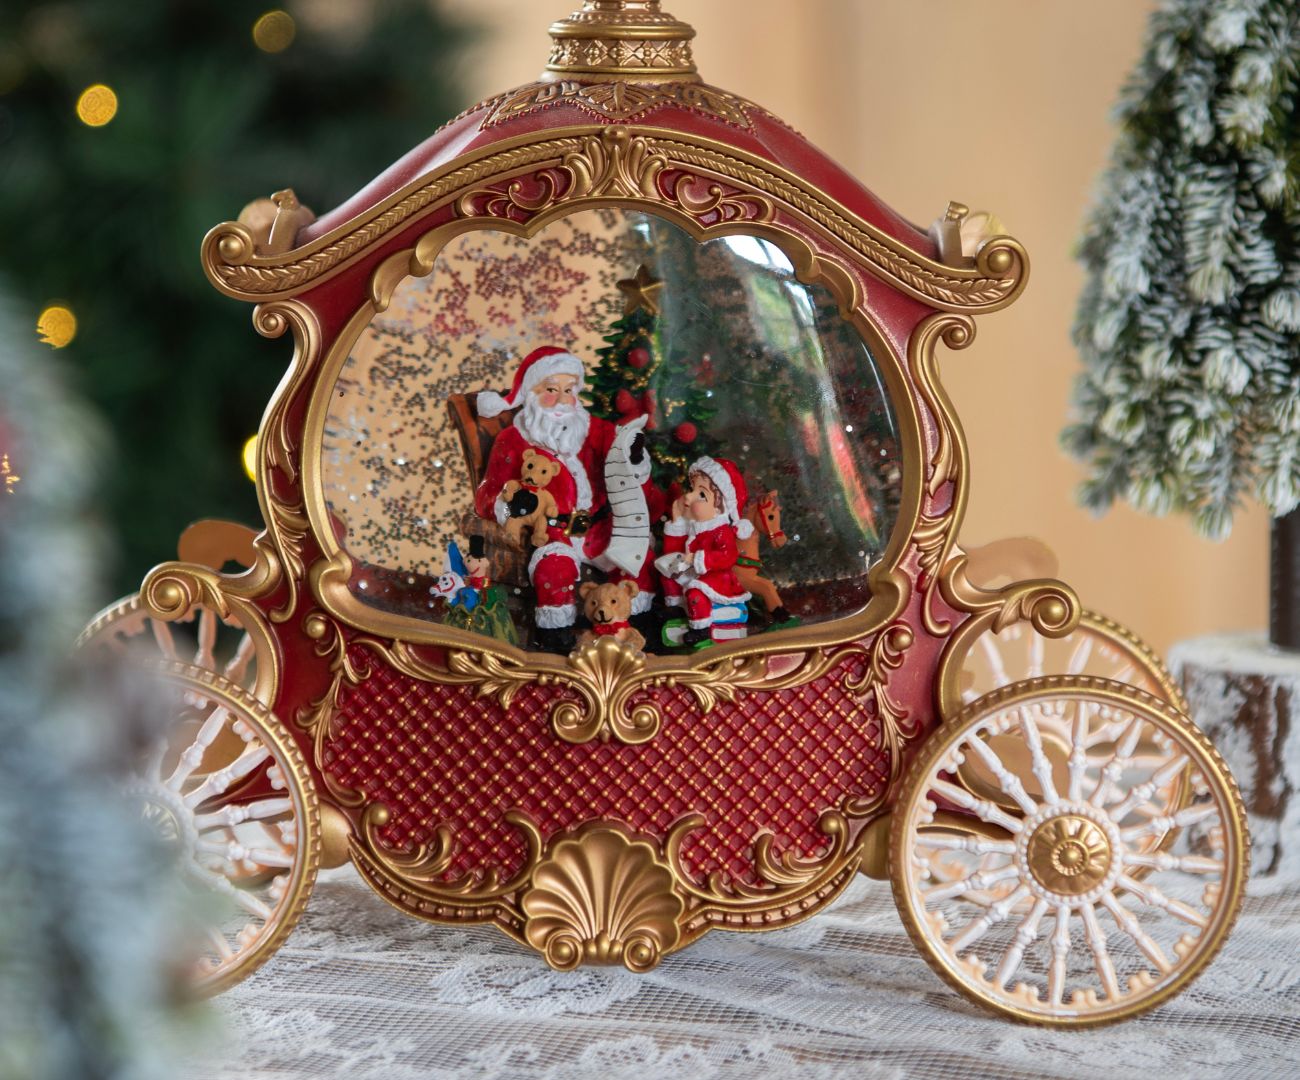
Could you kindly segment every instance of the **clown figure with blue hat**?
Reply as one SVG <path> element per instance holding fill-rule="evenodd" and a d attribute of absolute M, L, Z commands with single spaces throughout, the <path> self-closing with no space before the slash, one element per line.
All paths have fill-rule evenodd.
<path fill-rule="evenodd" d="M 495 638 L 513 645 L 519 644 L 516 630 L 507 606 L 504 589 L 492 584 L 489 575 L 490 561 L 486 555 L 484 538 L 480 535 L 469 537 L 469 554 L 464 556 L 455 541 L 449 544 L 442 574 L 430 591 L 447 602 L 444 624 Z"/>

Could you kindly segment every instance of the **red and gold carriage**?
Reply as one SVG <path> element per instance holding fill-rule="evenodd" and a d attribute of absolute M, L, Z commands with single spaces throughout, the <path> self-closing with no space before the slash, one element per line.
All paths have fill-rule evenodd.
<path fill-rule="evenodd" d="M 179 560 L 151 570 L 137 595 L 101 614 L 83 636 L 87 645 L 147 654 L 176 699 L 176 728 L 143 765 L 135 789 L 197 886 L 227 898 L 234 917 L 212 927 L 195 986 L 214 991 L 246 976 L 274 954 L 305 909 L 319 868 L 350 863 L 383 899 L 416 917 L 449 924 L 493 924 L 561 969 L 606 962 L 644 972 L 710 931 L 788 927 L 830 905 L 857 873 L 890 880 L 907 932 L 936 971 L 962 993 L 1013 1018 L 1047 1024 L 1092 1024 L 1129 1017 L 1179 992 L 1220 949 L 1242 901 L 1248 842 L 1238 790 L 1157 658 L 1127 631 L 1088 611 L 1032 550 L 1026 579 L 997 547 L 967 554 L 957 545 L 970 473 L 961 427 L 938 376 L 939 351 L 971 345 L 977 316 L 1012 304 L 1027 283 L 1027 253 L 1004 234 L 973 238 L 965 208 L 953 203 L 928 231 L 907 223 L 762 107 L 701 82 L 690 59 L 692 31 L 649 0 L 592 0 L 552 29 L 554 48 L 543 78 L 468 109 L 331 214 L 314 221 L 290 193 L 208 233 L 201 257 L 214 286 L 254 307 L 257 332 L 294 338 L 296 352 L 258 433 L 256 473 L 265 531 L 206 523 L 183 536 Z M 541 345 L 587 364 L 568 385 L 611 432 L 640 431 L 633 453 L 676 506 L 704 461 L 729 463 L 719 514 L 754 541 L 734 562 L 767 587 L 690 641 L 660 635 L 669 602 L 625 560 L 616 566 L 587 540 L 616 491 L 607 460 L 600 493 L 548 511 L 542 546 L 505 537 L 507 519 L 473 506 L 513 412 L 478 408 Z M 537 614 L 540 553 L 571 560 L 574 590 L 637 579 L 647 633 L 561 635 Z M 663 510 L 645 534 L 653 557 L 678 522 Z M 667 573 L 700 582 L 689 546 Z"/>

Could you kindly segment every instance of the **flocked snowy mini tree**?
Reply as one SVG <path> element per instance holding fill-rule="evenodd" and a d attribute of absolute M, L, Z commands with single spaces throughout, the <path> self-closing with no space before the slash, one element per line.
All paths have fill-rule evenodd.
<path fill-rule="evenodd" d="M 1081 501 L 1098 511 L 1120 498 L 1149 513 L 1187 512 L 1202 535 L 1225 538 L 1244 499 L 1255 497 L 1274 515 L 1274 640 L 1300 646 L 1300 611 L 1283 597 L 1295 597 L 1297 578 L 1280 556 L 1300 549 L 1287 535 L 1300 539 L 1300 269 L 1300 123 L 1296 116 L 1300 78 L 1300 10 L 1293 0 L 1168 0 L 1153 17 L 1142 59 L 1124 92 L 1118 112 L 1121 134 L 1080 250 L 1088 276 L 1073 335 L 1086 365 L 1075 392 L 1076 420 L 1064 433 L 1064 444 L 1089 466 Z"/>

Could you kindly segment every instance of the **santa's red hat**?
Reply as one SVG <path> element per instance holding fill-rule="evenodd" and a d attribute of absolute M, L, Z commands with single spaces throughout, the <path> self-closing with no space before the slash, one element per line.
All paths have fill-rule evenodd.
<path fill-rule="evenodd" d="M 723 499 L 723 512 L 736 528 L 737 536 L 743 540 L 753 535 L 753 524 L 742 517 L 748 498 L 747 487 L 740 471 L 734 463 L 725 459 L 716 459 L 706 456 L 696 460 L 689 468 L 690 473 L 700 472 L 707 476 L 718 489 Z"/>
<path fill-rule="evenodd" d="M 507 410 L 519 407 L 529 392 L 540 382 L 553 375 L 562 374 L 574 376 L 578 381 L 577 390 L 582 391 L 584 384 L 584 366 L 579 358 L 562 348 L 547 346 L 533 350 L 521 363 L 515 374 L 511 390 L 506 397 L 492 391 L 483 391 L 478 395 L 476 403 L 478 416 L 485 418 L 492 418 Z"/>

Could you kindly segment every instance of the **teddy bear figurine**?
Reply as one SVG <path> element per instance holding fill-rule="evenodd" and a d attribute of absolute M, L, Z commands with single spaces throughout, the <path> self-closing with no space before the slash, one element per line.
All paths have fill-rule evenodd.
<path fill-rule="evenodd" d="M 531 527 L 531 541 L 534 547 L 544 547 L 549 541 L 549 523 L 560 515 L 560 510 L 556 498 L 546 487 L 564 469 L 559 460 L 549 453 L 533 448 L 522 451 L 521 480 L 510 480 L 502 490 L 502 498 L 510 510 L 510 517 L 505 521 L 504 526 L 510 541 L 520 548 L 524 547 L 524 532 Z"/>
<path fill-rule="evenodd" d="M 636 650 L 642 650 L 645 644 L 645 637 L 630 624 L 633 599 L 637 596 L 639 589 L 636 579 L 625 579 L 617 582 L 602 584 L 587 582 L 580 586 L 578 592 L 583 602 L 585 614 L 593 629 L 581 632 L 577 644 L 582 647 L 604 636 L 610 636 Z"/>

